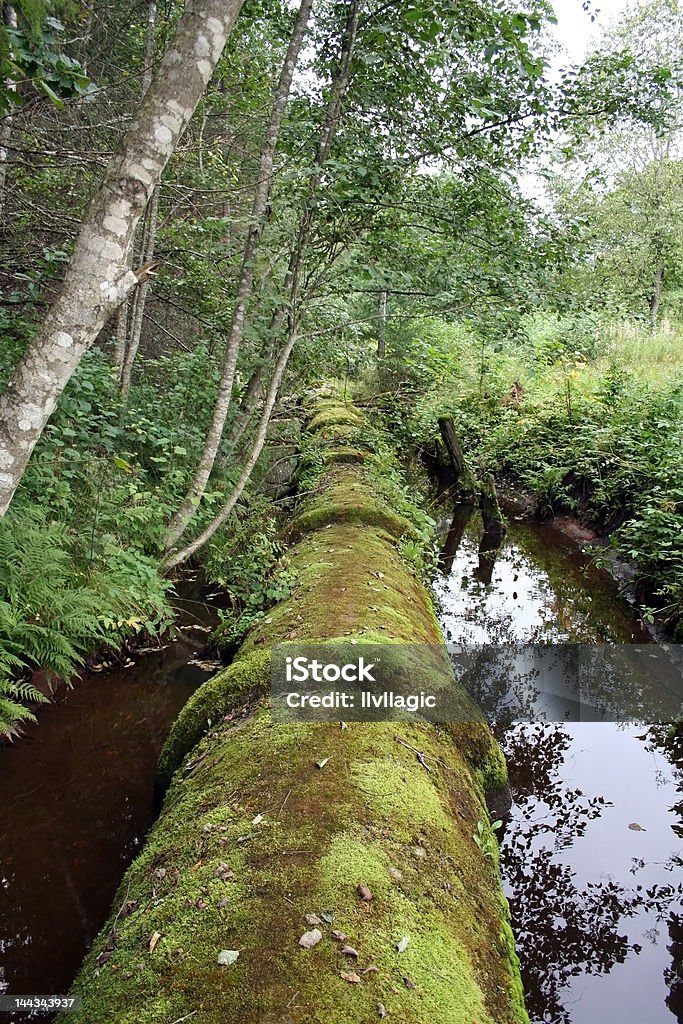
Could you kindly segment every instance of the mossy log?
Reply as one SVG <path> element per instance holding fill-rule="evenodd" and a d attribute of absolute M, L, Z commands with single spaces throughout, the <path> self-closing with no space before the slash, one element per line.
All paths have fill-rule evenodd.
<path fill-rule="evenodd" d="M 452 416 L 441 416 L 438 421 L 440 432 L 446 448 L 455 478 L 455 485 L 457 490 L 462 498 L 474 498 L 477 492 L 477 482 L 475 477 L 468 465 L 455 430 Z"/>
<path fill-rule="evenodd" d="M 70 1024 L 165 1024 L 189 1019 L 194 1024 L 365 1024 L 384 1015 L 401 1024 L 510 1024 L 527 1021 L 506 903 L 500 887 L 497 846 L 484 798 L 506 784 L 504 760 L 488 729 L 480 724 L 437 727 L 422 723 L 274 724 L 266 700 L 270 651 L 280 640 L 364 639 L 434 644 L 442 641 L 429 596 L 399 554 L 399 515 L 367 492 L 364 464 L 325 468 L 316 493 L 299 511 L 289 562 L 299 573 L 296 589 L 249 635 L 234 664 L 204 685 L 181 713 L 165 747 L 160 768 L 165 783 L 172 778 L 159 819 L 121 884 L 111 915 L 87 958 L 72 992 L 83 997 L 83 1008 L 64 1019 Z M 315 927 L 323 936 L 312 949 L 302 948 L 298 939 Z M 346 515 L 350 502 L 363 498 L 362 516 Z M 332 426 L 327 414 L 320 429 Z"/>

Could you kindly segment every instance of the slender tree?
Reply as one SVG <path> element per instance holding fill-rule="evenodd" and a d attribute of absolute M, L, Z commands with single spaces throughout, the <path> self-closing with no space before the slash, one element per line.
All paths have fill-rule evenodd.
<path fill-rule="evenodd" d="M 352 63 L 357 37 L 360 0 L 352 0 L 349 7 L 341 45 L 341 57 L 333 79 L 315 154 L 314 168 L 309 180 L 307 205 L 300 219 L 297 241 L 291 255 L 284 286 L 289 300 L 274 313 L 270 329 L 273 336 L 287 321 L 287 337 L 274 368 L 263 408 L 249 454 L 240 476 L 218 514 L 193 542 L 176 552 L 169 549 L 165 561 L 166 568 L 170 569 L 185 561 L 205 544 L 226 520 L 242 495 L 265 444 L 268 428 L 288 362 L 297 340 L 300 319 L 299 292 L 305 257 L 314 221 L 314 199 L 320 187 L 322 170 L 329 156 L 342 114 L 344 101 L 349 87 Z"/>
<path fill-rule="evenodd" d="M 264 137 L 259 161 L 258 176 L 251 212 L 251 219 L 244 248 L 231 325 L 225 352 L 221 377 L 213 417 L 193 480 L 181 505 L 169 526 L 166 542 L 167 548 L 171 548 L 181 537 L 194 514 L 204 492 L 217 457 L 230 405 L 237 362 L 243 338 L 248 306 L 253 291 L 255 275 L 255 260 L 260 242 L 271 189 L 276 148 L 296 66 L 311 12 L 312 0 L 301 0 L 277 85 L 274 92 L 270 116 Z"/>

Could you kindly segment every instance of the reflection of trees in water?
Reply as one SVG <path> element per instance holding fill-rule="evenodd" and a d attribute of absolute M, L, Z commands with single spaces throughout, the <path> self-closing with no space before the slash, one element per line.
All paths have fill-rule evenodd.
<path fill-rule="evenodd" d="M 560 725 L 536 724 L 516 726 L 499 736 L 508 760 L 513 797 L 519 810 L 518 819 L 508 825 L 502 856 L 504 873 L 511 892 L 510 904 L 513 926 L 522 965 L 528 1010 L 532 1020 L 562 1024 L 571 1022 L 571 1010 L 564 1005 L 565 992 L 573 976 L 605 974 L 642 948 L 620 932 L 620 922 L 644 910 L 665 917 L 677 892 L 682 888 L 671 885 L 627 888 L 612 880 L 602 880 L 577 887 L 571 866 L 554 861 L 558 851 L 567 848 L 585 832 L 588 822 L 600 815 L 607 804 L 602 796 L 589 797 L 579 789 L 568 787 L 558 774 L 572 739 Z"/>
<path fill-rule="evenodd" d="M 672 825 L 673 832 L 683 839 L 683 726 L 680 722 L 675 732 L 667 725 L 651 725 L 642 737 L 647 751 L 662 753 L 667 757 L 674 769 L 674 777 L 677 793 L 680 798 L 669 808 L 681 819 Z M 667 922 L 667 929 L 670 942 L 666 947 L 672 958 L 672 963 L 664 972 L 664 980 L 669 991 L 666 1000 L 666 1005 L 679 1024 L 683 1024 L 683 910 L 671 910 Z M 683 854 L 679 852 L 670 856 L 661 866 L 665 871 L 678 872 L 683 868 Z M 632 871 L 635 874 L 646 865 L 642 859 L 634 858 Z M 683 893 L 680 884 L 677 888 L 679 899 Z"/>

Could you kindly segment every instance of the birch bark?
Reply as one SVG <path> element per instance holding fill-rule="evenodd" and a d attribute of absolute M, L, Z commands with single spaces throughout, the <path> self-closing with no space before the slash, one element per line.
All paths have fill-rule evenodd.
<path fill-rule="evenodd" d="M 197 0 L 190 2 L 179 23 L 178 30 L 136 112 L 128 132 L 113 158 L 84 218 L 60 292 L 0 398 L 0 517 L 5 513 L 20 482 L 32 452 L 59 397 L 81 359 L 118 306 L 147 275 L 144 266 L 135 272 L 128 268 L 126 259 L 137 223 L 143 213 L 166 166 L 209 81 L 244 0 Z"/>

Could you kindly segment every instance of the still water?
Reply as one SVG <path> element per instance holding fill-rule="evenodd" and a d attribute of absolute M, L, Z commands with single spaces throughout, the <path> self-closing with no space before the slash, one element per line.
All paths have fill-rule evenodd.
<path fill-rule="evenodd" d="M 122 876 L 136 853 L 155 815 L 153 785 L 158 754 L 173 721 L 190 695 L 218 666 L 196 656 L 205 646 L 213 613 L 201 602 L 184 603 L 179 638 L 143 655 L 128 667 L 84 677 L 71 691 L 61 692 L 55 703 L 39 708 L 37 724 L 26 726 L 24 739 L 0 750 L 0 992 L 11 994 L 66 994 L 85 952 L 107 916 Z M 27 1021 L 33 1017 L 21 1012 L 15 1020 Z M 12 1020 L 12 1015 L 2 1013 L 3 1024 Z"/>
<path fill-rule="evenodd" d="M 671 750 L 665 728 L 597 722 L 525 723 L 497 730 L 508 760 L 514 805 L 502 838 L 502 867 L 524 979 L 527 1005 L 532 1021 L 547 1024 L 672 1024 L 683 1019 L 683 749 Z M 474 519 L 467 527 L 459 517 L 445 526 L 440 578 L 435 587 L 441 606 L 440 620 L 446 639 L 459 643 L 644 643 L 649 639 L 631 608 L 617 597 L 613 583 L 598 571 L 561 534 L 549 528 L 515 522 L 494 565 L 478 557 L 480 527 Z"/>

